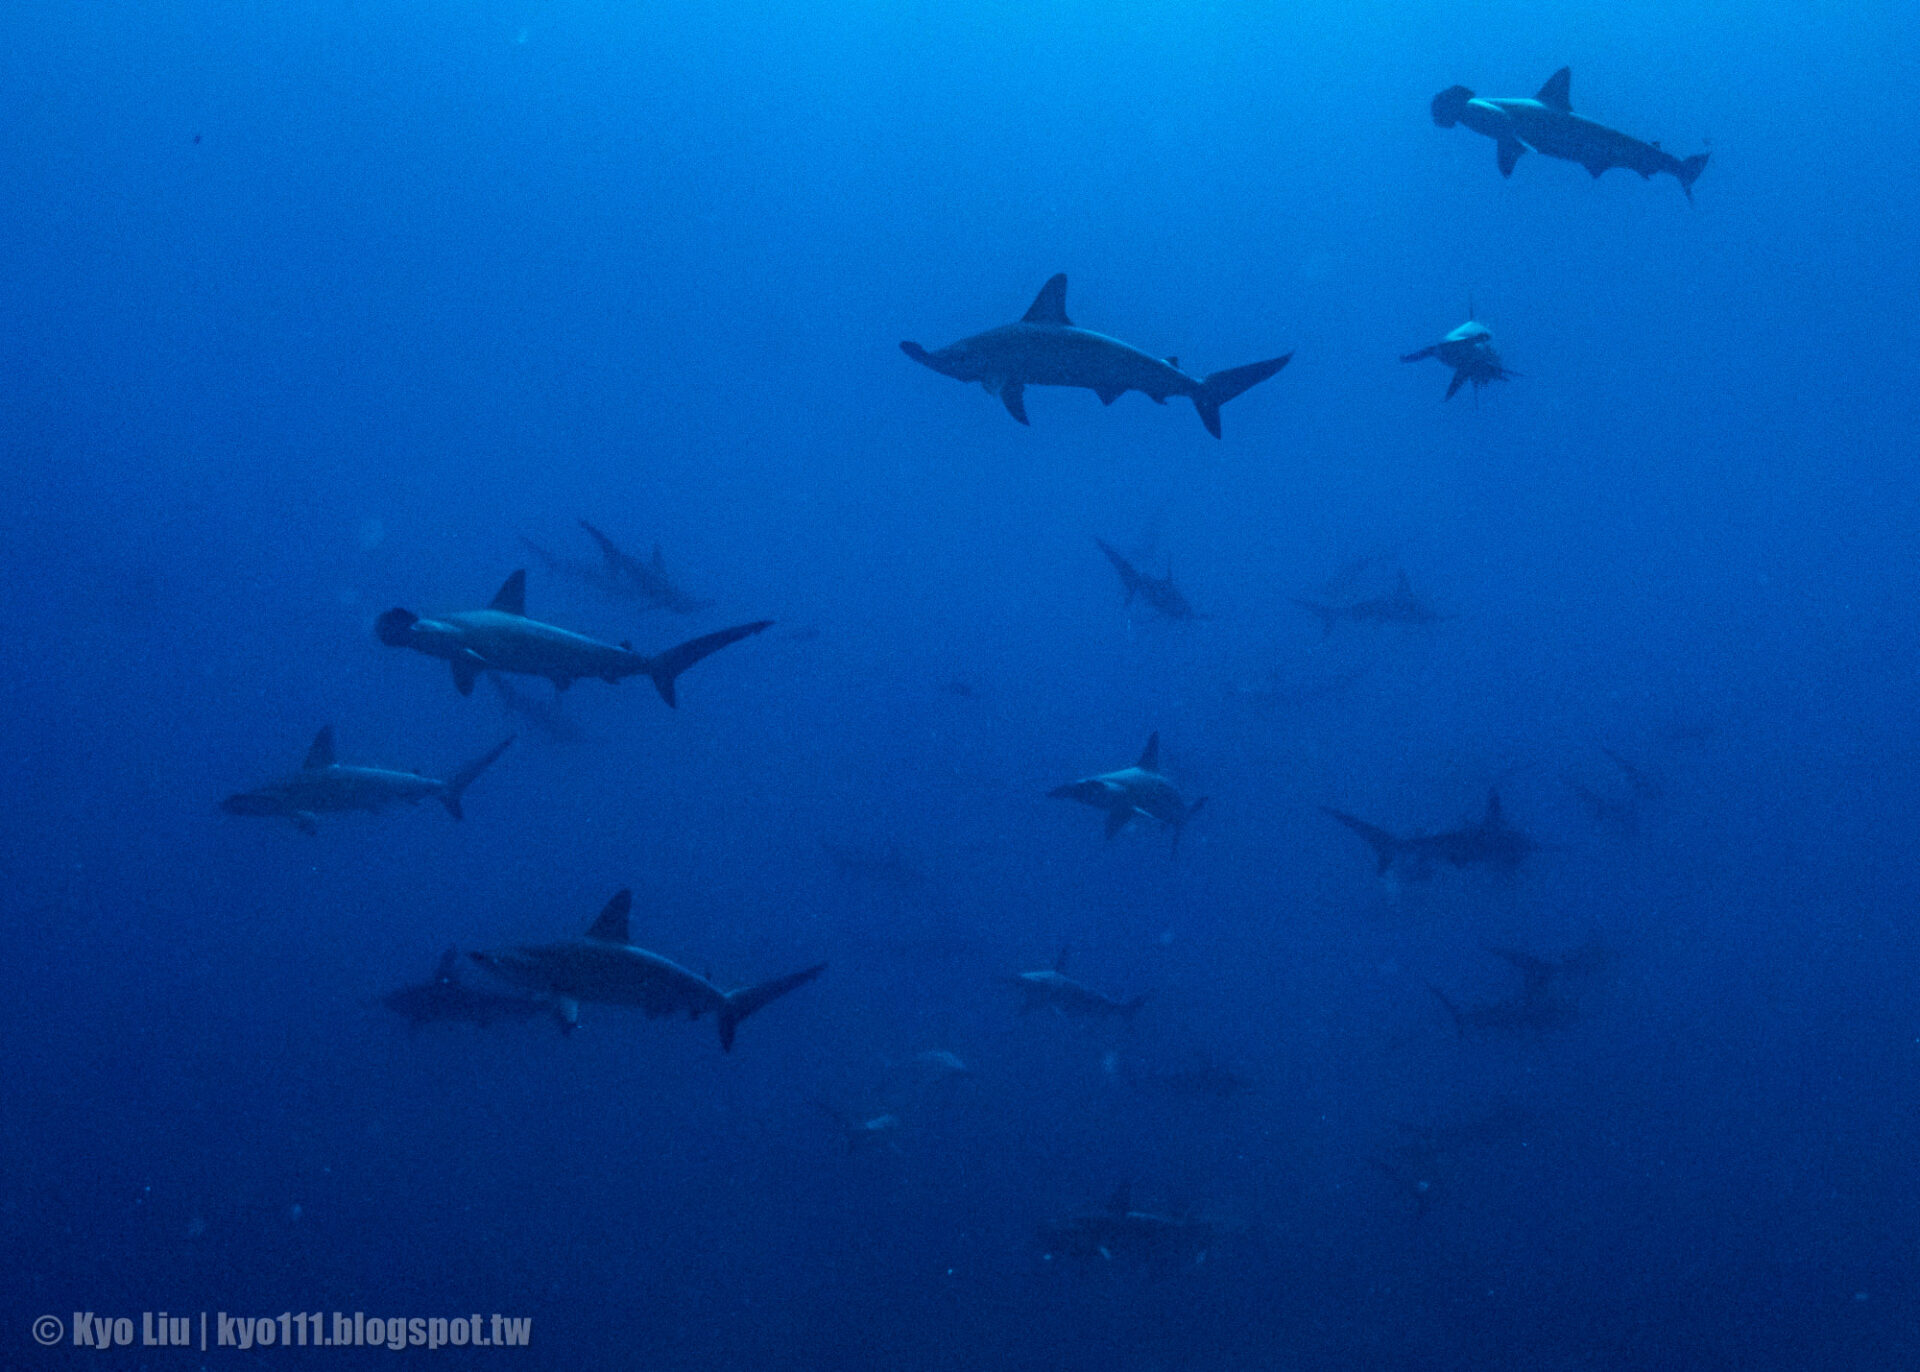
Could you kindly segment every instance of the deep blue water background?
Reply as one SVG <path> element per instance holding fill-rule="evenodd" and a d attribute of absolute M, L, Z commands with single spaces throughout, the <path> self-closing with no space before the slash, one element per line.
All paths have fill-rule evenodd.
<path fill-rule="evenodd" d="M 487 4 L 27 5 L 9 15 L 0 73 L 0 441 L 5 447 L 4 914 L 10 994 L 0 999 L 0 1364 L 34 1365 L 31 1317 L 79 1309 L 531 1314 L 533 1348 L 437 1357 L 527 1367 L 1887 1368 L 1920 1359 L 1915 890 L 1916 688 L 1916 18 L 1909 7 L 1416 5 Z M 290 766 L 328 720 L 346 758 L 445 772 L 499 736 L 496 702 L 373 640 L 374 613 L 482 604 L 534 539 L 584 556 L 583 514 L 721 603 L 695 621 L 639 614 L 535 570 L 532 612 L 647 648 L 763 614 L 780 627 L 694 669 L 672 714 L 642 681 L 570 694 L 585 742 L 521 741 L 451 822 L 436 808 L 324 820 L 319 838 L 215 812 L 219 796 Z M 440 950 L 575 933 L 622 884 L 638 890 L 637 939 L 742 982 L 825 957 L 827 977 L 749 1022 L 726 1057 L 710 1031 L 589 1006 L 586 1028 L 405 1029 L 371 1000 L 427 973 Z M 1184 405 L 1031 392 L 1032 428 L 899 356 L 1010 319 L 1061 269 L 1075 318 L 1207 371 L 1298 348 L 1288 371 L 1229 406 L 1216 444 Z M 1445 84 L 1522 95 L 1571 62 L 1576 109 L 1712 161 L 1696 192 L 1530 157 L 1503 183 L 1486 140 L 1431 125 L 1426 101 Z M 1391 899 L 1325 803 L 1410 831 L 1468 818 L 1497 781 L 1517 822 L 1553 845 L 1510 882 L 1454 874 Z M 1242 1232 L 1198 1270 L 1159 1274 L 1042 1262 L 1035 1224 L 1100 1201 L 1126 1177 L 1142 1202 L 1229 1217 Z M 1487 1000 L 1506 986 L 1485 941 L 1559 953 L 1599 932 L 1618 966 L 1578 1023 L 1550 1035 L 1456 1039 L 1425 985 Z M 1175 778 L 1212 798 L 1175 864 L 1158 833 L 1100 842 L 1096 815 L 1043 797 L 1052 784 L 1130 760 L 1156 727 Z M 1433 628 L 1330 637 L 1288 601 L 1373 553 L 1457 617 Z M 1068 944 L 1088 982 L 1155 995 L 1130 1034 L 1020 1017 L 1001 979 Z M 976 1067 L 885 1147 L 851 1153 L 817 1104 L 870 1105 L 891 1064 L 938 1047 Z M 1470 297 L 1522 379 L 1442 406 L 1443 372 L 1394 360 L 1461 320 Z M 1425 1217 L 1373 1166 L 1410 1122 L 1445 1128 L 1503 1116 L 1523 1123 L 1456 1151 Z M 1211 622 L 1176 627 L 1128 616 L 1092 535 L 1165 558 Z M 1224 1103 L 1143 1095 L 1102 1070 L 1104 1053 L 1171 1068 L 1209 1052 L 1259 1084 Z M 1612 783 L 1603 744 L 1662 777 L 1632 842 L 1594 826 L 1560 778 Z M 910 854 L 929 882 L 912 892 L 838 871 L 820 842 Z"/>

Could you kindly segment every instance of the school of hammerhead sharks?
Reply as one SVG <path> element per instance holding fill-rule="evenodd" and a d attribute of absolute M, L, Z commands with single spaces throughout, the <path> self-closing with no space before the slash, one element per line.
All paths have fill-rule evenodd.
<path fill-rule="evenodd" d="M 456 949 L 446 951 L 430 980 L 392 992 L 384 1003 L 414 1026 L 444 1021 L 480 1024 L 551 1017 L 571 1032 L 583 1002 L 637 1008 L 648 1017 L 713 1015 L 722 1050 L 731 1052 L 742 1020 L 822 976 L 825 962 L 732 990 L 630 940 L 630 891 L 616 892 L 582 936 L 467 954 L 485 982 L 470 981 Z M 556 735 L 567 728 L 557 695 L 589 677 L 613 685 L 644 674 L 669 708 L 678 705 L 678 679 L 697 663 L 772 626 L 767 619 L 734 625 L 650 655 L 529 617 L 525 569 L 513 571 L 486 607 L 429 617 L 396 607 L 377 617 L 379 642 L 447 662 L 457 692 L 468 697 L 485 674 L 509 711 Z M 1190 399 L 1208 433 L 1220 438 L 1222 406 L 1283 370 L 1292 353 L 1197 377 L 1165 358 L 1073 323 L 1066 310 L 1067 277 L 1048 279 L 1022 318 L 931 351 L 912 340 L 900 344 L 907 357 L 944 376 L 981 385 L 1025 426 L 1027 386 L 1083 387 L 1109 406 L 1127 391 Z M 1460 125 L 1494 140 L 1499 173 L 1508 178 L 1526 151 L 1581 164 L 1595 179 L 1611 168 L 1674 176 L 1689 199 L 1709 155 L 1681 157 L 1572 112 L 1569 69 L 1562 68 L 1532 98 L 1491 98 L 1455 85 L 1432 98 L 1431 117 L 1444 130 Z M 515 741 L 510 736 L 445 779 L 338 761 L 330 724 L 316 735 L 298 772 L 226 798 L 227 814 L 279 818 L 312 835 L 322 813 L 371 811 L 433 797 L 460 820 L 466 791 Z M 1041 1226 L 1047 1252 L 1082 1258 L 1198 1262 L 1219 1239 L 1219 1226 L 1202 1218 L 1137 1208 L 1124 1184 L 1108 1203 Z M 1507 820 L 1495 791 L 1479 819 L 1455 830 L 1402 837 L 1342 810 L 1325 811 L 1366 843 L 1383 878 L 1424 881 L 1444 866 L 1512 872 L 1541 845 Z M 1548 1029 L 1576 1014 L 1580 986 L 1602 971 L 1607 951 L 1596 942 L 1556 960 L 1490 946 L 1522 979 L 1511 998 L 1461 1005 L 1431 987 L 1459 1033 Z M 1161 768 L 1157 732 L 1131 766 L 1062 784 L 1048 794 L 1102 810 L 1109 840 L 1138 819 L 1170 830 L 1174 847 L 1207 798 L 1188 801 Z M 676 585 L 657 546 L 650 561 L 629 554 L 598 528 L 580 522 L 601 556 L 575 561 L 527 544 L 543 567 L 672 613 L 693 614 L 712 606 Z M 1412 1126 L 1372 1164 L 1407 1192 L 1424 1214 L 1434 1160 L 1508 1126 L 1495 1118 L 1440 1129 Z M 1023 1007 L 1077 1020 L 1134 1018 L 1148 997 L 1112 997 L 1067 976 L 1064 951 L 1054 966 L 1011 976 Z M 1403 363 L 1435 359 L 1451 372 L 1444 398 L 1511 378 L 1484 323 L 1471 318 L 1435 343 L 1402 356 Z M 1342 604 L 1300 600 L 1331 635 L 1340 622 L 1427 625 L 1443 617 L 1415 595 L 1403 570 L 1391 592 Z M 1171 620 L 1202 619 L 1168 577 L 1154 577 L 1102 541 L 1127 597 Z M 1211 1062 L 1137 1082 L 1180 1094 L 1225 1096 L 1253 1084 Z M 1567 778 L 1569 788 L 1600 822 L 1625 827 L 1633 804 Z M 923 1089 L 967 1072 L 951 1052 L 922 1053 L 908 1075 Z M 899 1127 L 897 1112 L 840 1119 L 850 1150 Z M 912 874 L 896 856 L 841 853 L 828 850 L 844 867 L 873 869 L 889 880 Z M 1656 778 L 1625 757 L 1608 752 L 1633 799 L 1655 797 Z M 545 699 L 520 692 L 511 676 L 545 678 L 556 694 Z"/>

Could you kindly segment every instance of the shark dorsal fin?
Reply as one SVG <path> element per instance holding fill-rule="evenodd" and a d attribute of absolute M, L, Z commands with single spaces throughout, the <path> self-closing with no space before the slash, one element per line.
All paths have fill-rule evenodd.
<path fill-rule="evenodd" d="M 1500 827 L 1503 822 L 1502 807 L 1497 791 L 1490 788 L 1483 824 L 1485 828 L 1491 829 Z"/>
<path fill-rule="evenodd" d="M 458 947 L 449 947 L 443 954 L 436 968 L 433 979 L 437 983 L 444 984 L 452 982 L 456 979 L 458 962 Z"/>
<path fill-rule="evenodd" d="M 1141 771 L 1156 772 L 1159 766 L 1159 737 L 1157 731 L 1151 734 L 1136 764 Z"/>
<path fill-rule="evenodd" d="M 632 899 L 630 889 L 621 889 L 609 900 L 588 931 L 587 937 L 600 941 L 625 945 L 629 943 L 629 915 Z"/>
<path fill-rule="evenodd" d="M 525 617 L 525 592 L 526 570 L 522 568 L 512 573 L 496 594 L 489 607 L 493 611 Z"/>
<path fill-rule="evenodd" d="M 1117 1216 L 1124 1216 L 1131 1211 L 1131 1181 L 1122 1181 L 1118 1186 L 1108 1202 L 1108 1211 Z"/>
<path fill-rule="evenodd" d="M 1057 957 L 1053 966 L 1053 971 L 1058 974 L 1064 974 L 1070 950 L 1070 945 L 1064 945 Z"/>
<path fill-rule="evenodd" d="M 1071 327 L 1071 321 L 1066 314 L 1065 305 L 1067 278 L 1064 273 L 1058 273 L 1047 281 L 1022 319 L 1023 323 L 1052 325 Z"/>
<path fill-rule="evenodd" d="M 1540 89 L 1535 98 L 1542 104 L 1561 113 L 1571 113 L 1570 92 L 1570 67 L 1563 67 L 1553 74 Z"/>
<path fill-rule="evenodd" d="M 322 769 L 333 766 L 335 761 L 335 751 L 333 727 L 330 723 L 320 729 L 311 743 L 303 763 L 303 769 L 309 770 Z"/>

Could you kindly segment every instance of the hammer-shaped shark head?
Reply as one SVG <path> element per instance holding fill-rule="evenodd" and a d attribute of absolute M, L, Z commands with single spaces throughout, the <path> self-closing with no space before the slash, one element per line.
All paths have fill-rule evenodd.
<path fill-rule="evenodd" d="M 1468 103 L 1474 99 L 1475 93 L 1464 85 L 1455 85 L 1439 93 L 1433 98 L 1430 108 L 1434 123 L 1443 129 L 1455 127 L 1462 116 Z"/>

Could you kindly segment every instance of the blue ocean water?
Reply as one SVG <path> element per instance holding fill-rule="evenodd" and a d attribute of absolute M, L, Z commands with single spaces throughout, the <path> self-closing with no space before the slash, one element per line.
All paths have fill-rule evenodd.
<path fill-rule="evenodd" d="M 0 1366 L 388 1365 L 400 1357 L 531 1368 L 1887 1369 L 1920 1362 L 1916 876 L 1916 380 L 1915 10 L 1902 6 L 1034 4 L 127 3 L 16 6 L 0 54 L 0 441 L 5 450 L 4 923 L 10 994 L 0 1000 Z M 620 887 L 635 891 L 632 939 L 730 987 L 829 963 L 718 1048 L 712 1026 L 589 1003 L 568 1035 L 551 1020 L 409 1027 L 381 999 L 463 951 L 577 936 Z M 688 671 L 671 712 L 646 680 L 521 686 L 565 723 L 527 718 L 374 637 L 379 612 L 477 609 L 522 565 L 531 615 L 651 652 L 732 623 L 777 622 Z M 1029 419 L 900 356 L 1016 319 L 1056 271 L 1074 319 L 1203 373 L 1293 351 L 1288 369 L 1229 404 L 1215 441 L 1183 401 L 1031 388 Z M 34 1319 L 218 1313 L 531 1318 L 526 1348 L 39 1348 Z M 1503 180 L 1488 140 L 1428 116 L 1444 86 L 1524 97 L 1569 63 L 1575 111 L 1711 162 L 1693 190 L 1530 154 Z M 291 770 L 329 722 L 344 760 L 446 774 L 517 730 L 453 823 L 435 803 L 293 823 L 221 813 L 221 798 Z M 1106 842 L 1099 815 L 1047 792 L 1130 763 L 1157 730 L 1166 774 L 1205 805 L 1180 842 L 1144 819 Z M 1497 788 L 1505 818 L 1541 845 L 1513 869 L 1375 860 L 1324 806 L 1406 837 L 1471 823 Z M 528 550 L 590 562 L 581 517 L 712 605 L 685 615 L 598 593 Z M 1443 403 L 1444 369 L 1398 362 L 1473 310 L 1517 376 Z M 1127 1019 L 1026 1012 L 1011 980 L 1068 948 L 1067 975 L 1145 1006 Z M 1143 1255 L 1063 1242 L 1117 1192 L 1175 1238 Z M 1171 623 L 1123 593 L 1096 537 L 1174 582 L 1207 618 Z M 1402 572 L 1434 623 L 1321 622 L 1299 599 L 1349 607 L 1390 595 Z"/>

